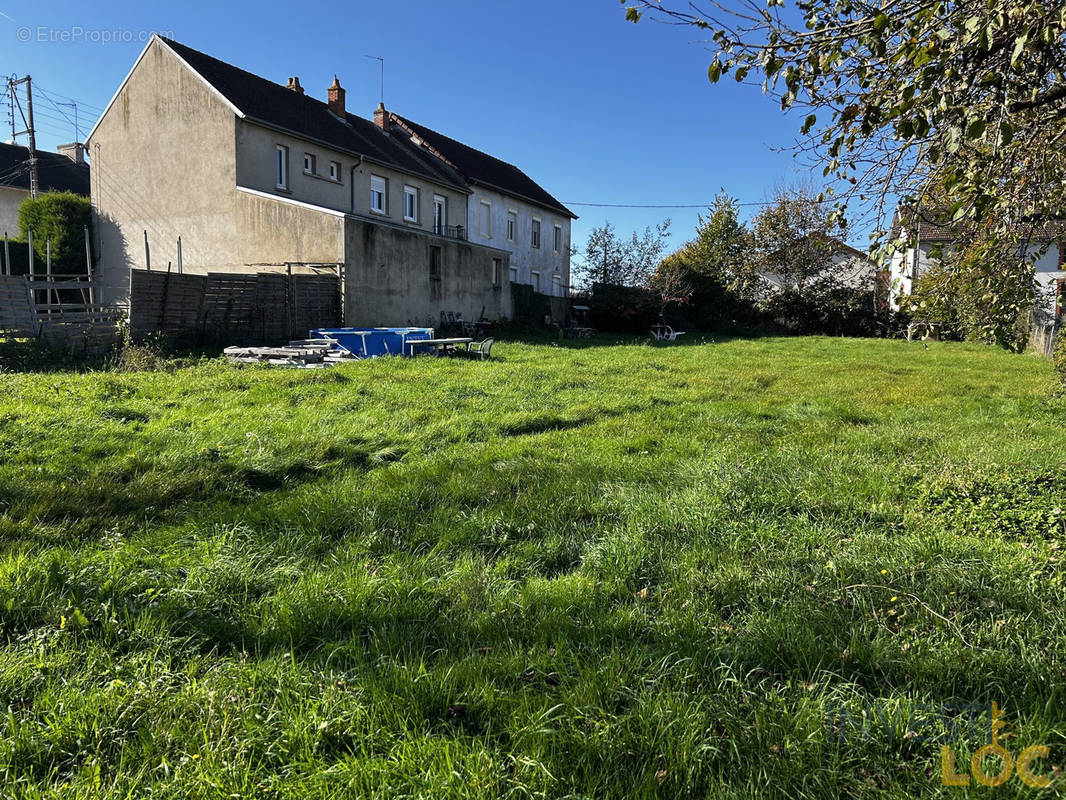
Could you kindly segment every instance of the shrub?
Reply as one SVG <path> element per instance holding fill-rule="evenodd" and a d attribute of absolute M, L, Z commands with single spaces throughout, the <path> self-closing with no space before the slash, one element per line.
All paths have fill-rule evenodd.
<path fill-rule="evenodd" d="M 76 268 L 81 272 L 85 267 L 84 244 L 84 229 L 90 225 L 91 207 L 89 198 L 69 192 L 50 192 L 23 201 L 19 208 L 19 220 L 20 238 L 24 241 L 28 241 L 29 229 L 33 231 L 35 255 L 43 260 L 46 256 L 47 241 L 51 241 L 51 255 L 53 267 L 58 265 L 72 271 Z"/>
<path fill-rule="evenodd" d="M 1062 380 L 1066 383 L 1066 336 L 1060 331 L 1056 334 L 1056 338 L 1052 352 L 1052 360 L 1054 367 Z"/>

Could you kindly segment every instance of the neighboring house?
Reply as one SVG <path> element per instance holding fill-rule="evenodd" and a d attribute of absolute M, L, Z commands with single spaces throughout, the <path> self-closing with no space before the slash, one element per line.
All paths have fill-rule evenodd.
<path fill-rule="evenodd" d="M 467 229 L 471 240 L 511 252 L 507 274 L 511 282 L 532 285 L 535 291 L 556 296 L 568 296 L 570 285 L 570 256 L 571 222 L 576 216 L 516 167 L 404 118 L 380 108 L 374 119 L 392 133 L 409 135 L 412 143 L 437 157 L 461 174 L 472 191 L 468 201 Z"/>
<path fill-rule="evenodd" d="M 119 303 L 127 298 L 131 269 L 146 267 L 144 240 L 147 231 L 153 269 L 177 264 L 177 239 L 181 237 L 183 271 L 262 271 L 264 263 L 343 264 L 346 323 L 364 325 L 437 323 L 443 310 L 498 318 L 512 315 L 508 269 L 512 251 L 494 238 L 482 239 L 469 230 L 472 199 L 482 188 L 471 182 L 486 171 L 475 158 L 450 160 L 411 139 L 409 122 L 378 108 L 373 122 L 346 112 L 344 90 L 335 78 L 324 102 L 307 96 L 296 77 L 283 87 L 168 39 L 153 36 L 87 139 L 94 170 L 92 191 L 105 299 Z M 515 168 L 480 153 L 483 162 L 512 170 L 501 192 L 536 189 L 534 200 L 550 196 Z M 448 147 L 473 150 L 448 139 Z M 445 138 L 422 128 L 436 140 Z"/>
<path fill-rule="evenodd" d="M 805 283 L 811 283 L 827 279 L 832 279 L 843 287 L 874 292 L 876 288 L 878 271 L 876 263 L 866 254 L 832 237 L 818 236 L 813 246 L 824 249 L 827 254 L 825 268 L 807 277 Z M 786 276 L 770 271 L 763 271 L 758 274 L 771 290 L 778 291 L 788 288 L 795 289 L 798 283 L 794 276 Z"/>
<path fill-rule="evenodd" d="M 29 148 L 14 144 L 0 143 L 0 237 L 5 234 L 13 238 L 19 234 L 18 211 L 21 204 L 30 194 Z M 70 191 L 87 197 L 90 193 L 90 171 L 84 157 L 84 146 L 78 142 L 59 146 L 57 153 L 36 151 L 39 192 Z"/>
<path fill-rule="evenodd" d="M 900 309 L 900 299 L 913 293 L 915 283 L 925 271 L 938 262 L 931 252 L 938 247 L 942 252 L 951 248 L 955 239 L 949 225 L 938 222 L 935 212 L 925 211 L 914 213 L 910 208 L 896 212 L 890 237 L 896 240 L 905 232 L 911 241 L 911 245 L 894 253 L 891 260 L 889 279 L 889 305 L 894 310 Z M 1041 294 L 1039 309 L 1048 314 L 1055 313 L 1055 299 L 1061 292 L 1063 281 L 1063 252 L 1060 240 L 1062 232 L 1057 224 L 1037 233 L 1028 247 L 1026 255 L 1035 258 L 1034 267 L 1037 287 Z"/>

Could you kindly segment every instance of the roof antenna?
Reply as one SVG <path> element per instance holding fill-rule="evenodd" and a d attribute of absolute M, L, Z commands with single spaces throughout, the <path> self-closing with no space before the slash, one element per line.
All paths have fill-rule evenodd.
<path fill-rule="evenodd" d="M 384 84 L 384 58 L 379 56 L 366 55 L 365 57 L 379 61 L 380 67 L 380 102 L 383 106 Z"/>

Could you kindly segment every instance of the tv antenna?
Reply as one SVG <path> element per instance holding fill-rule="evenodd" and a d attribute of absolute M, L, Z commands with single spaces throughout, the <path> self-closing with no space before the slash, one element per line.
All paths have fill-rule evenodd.
<path fill-rule="evenodd" d="M 384 58 L 380 56 L 365 55 L 365 57 L 379 61 L 380 71 L 380 102 L 383 106 L 384 86 Z"/>

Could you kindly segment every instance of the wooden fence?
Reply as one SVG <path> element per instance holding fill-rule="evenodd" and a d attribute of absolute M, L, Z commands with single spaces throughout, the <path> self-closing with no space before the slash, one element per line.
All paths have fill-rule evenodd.
<path fill-rule="evenodd" d="M 100 355 L 115 346 L 120 338 L 121 310 L 100 305 L 95 302 L 97 288 L 94 280 L 85 276 L 0 275 L 0 337 L 35 338 L 55 349 L 65 351 L 73 355 Z"/>
<path fill-rule="evenodd" d="M 341 280 L 337 274 L 215 273 L 203 275 L 134 270 L 132 274 L 129 315 L 131 334 L 136 338 L 160 332 L 175 339 L 205 343 L 234 344 L 283 343 L 291 339 L 307 337 L 309 329 L 317 327 L 334 327 L 342 324 Z"/>

